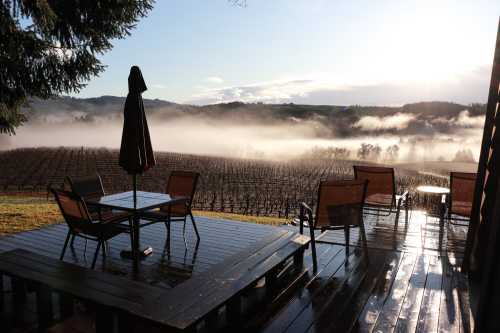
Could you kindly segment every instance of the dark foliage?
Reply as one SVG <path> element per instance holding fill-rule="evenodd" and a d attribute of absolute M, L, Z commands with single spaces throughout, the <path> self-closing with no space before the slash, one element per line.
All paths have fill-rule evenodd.
<path fill-rule="evenodd" d="M 127 37 L 139 19 L 145 16 L 152 7 L 154 0 L 63 1 L 47 0 L 32 1 L 12 0 L 0 0 L 0 133 L 14 133 L 15 128 L 25 121 L 26 117 L 20 112 L 20 108 L 29 96 L 45 99 L 64 93 L 77 92 L 84 87 L 86 81 L 102 72 L 105 66 L 96 57 L 112 48 L 111 40 Z"/>

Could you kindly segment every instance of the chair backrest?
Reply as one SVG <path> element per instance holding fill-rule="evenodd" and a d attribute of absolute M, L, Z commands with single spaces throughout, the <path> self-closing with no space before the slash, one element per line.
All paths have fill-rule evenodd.
<path fill-rule="evenodd" d="M 72 191 L 79 196 L 86 200 L 101 197 L 105 195 L 105 192 L 102 184 L 102 180 L 99 174 L 95 174 L 94 176 L 82 177 L 83 178 L 71 179 L 69 176 L 65 178 L 69 184 Z"/>
<path fill-rule="evenodd" d="M 93 224 L 88 210 L 85 203 L 79 196 L 72 192 L 63 190 L 55 189 L 51 189 L 56 201 L 65 220 L 70 227 L 79 231 L 84 231 L 85 226 Z"/>
<path fill-rule="evenodd" d="M 190 206 L 195 194 L 197 184 L 200 173 L 188 171 L 181 171 L 173 170 L 170 174 L 167 184 L 166 191 L 170 196 L 175 197 L 181 196 L 189 198 L 188 206 Z"/>
<path fill-rule="evenodd" d="M 384 205 L 389 206 L 395 203 L 396 188 L 394 168 L 385 167 L 365 166 L 354 165 L 353 167 L 356 180 L 368 180 L 368 183 L 366 195 L 366 204 Z"/>
<path fill-rule="evenodd" d="M 318 197 L 315 223 L 314 227 L 317 228 L 332 226 L 357 225 L 362 221 L 363 207 L 367 189 L 367 180 L 346 180 L 342 181 L 336 180 L 327 180 L 320 182 L 318 193 Z"/>
<path fill-rule="evenodd" d="M 471 208 L 474 196 L 475 186 L 477 173 L 451 172 L 450 175 L 450 197 L 449 201 L 450 207 L 450 212 L 459 214 L 463 212 L 463 208 Z"/>

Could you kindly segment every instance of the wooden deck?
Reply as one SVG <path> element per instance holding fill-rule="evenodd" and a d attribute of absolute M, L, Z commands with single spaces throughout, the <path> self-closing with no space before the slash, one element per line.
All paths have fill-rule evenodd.
<path fill-rule="evenodd" d="M 414 211 L 407 227 L 402 216 L 398 229 L 394 232 L 393 216 L 376 218 L 372 215 L 366 218 L 369 253 L 368 260 L 353 246 L 346 261 L 342 232 L 329 232 L 322 238 L 336 244 L 318 243 L 318 271 L 313 273 L 310 251 L 306 251 L 304 262 L 305 274 L 285 274 L 281 277 L 287 284 L 287 288 L 276 294 L 265 293 L 266 284 L 259 284 L 245 297 L 244 306 L 246 314 L 243 322 L 238 323 L 238 330 L 248 332 L 402 332 L 470 332 L 473 328 L 473 320 L 470 312 L 467 279 L 459 270 L 465 234 L 463 228 L 444 228 L 447 232 L 440 250 L 438 233 L 439 225 L 436 219 L 426 217 L 422 212 Z M 187 225 L 188 249 L 184 248 L 181 224 L 173 225 L 170 247 L 166 246 L 164 224 L 156 224 L 141 230 L 141 243 L 154 247 L 154 254 L 141 263 L 140 275 L 135 277 L 140 281 L 164 288 L 172 288 L 189 278 L 200 274 L 275 231 L 276 227 L 246 223 L 215 220 L 198 217 L 197 221 L 202 240 L 196 248 L 194 231 Z M 40 230 L 0 238 L 0 251 L 22 248 L 57 259 L 67 231 L 65 225 L 56 225 Z M 110 241 L 110 253 L 105 262 L 98 260 L 97 269 L 108 273 L 132 278 L 131 261 L 119 257 L 120 250 L 130 245 L 125 234 Z M 29 304 L 21 322 L 13 325 L 9 306 L 0 317 L 7 332 L 26 332 L 35 330 L 35 304 Z M 95 246 L 90 241 L 87 247 L 87 261 L 83 256 L 84 242 L 80 240 L 75 243 L 75 252 L 68 251 L 64 260 L 88 266 Z M 10 291 L 10 282 L 6 278 L 4 290 Z M 352 241 L 357 243 L 357 232 L 352 232 Z M 6 292 L 7 306 L 11 294 Z M 227 332 L 233 331 L 235 327 L 228 327 Z"/>

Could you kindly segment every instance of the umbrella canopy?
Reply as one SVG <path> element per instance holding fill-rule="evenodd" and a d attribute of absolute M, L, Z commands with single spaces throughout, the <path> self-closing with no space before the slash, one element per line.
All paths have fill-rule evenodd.
<path fill-rule="evenodd" d="M 128 83 L 129 91 L 125 102 L 124 111 L 124 121 L 119 160 L 119 165 L 131 175 L 141 174 L 156 164 L 152 147 L 141 93 L 147 90 L 141 71 L 138 66 L 132 66 L 130 72 L 128 79 Z"/>

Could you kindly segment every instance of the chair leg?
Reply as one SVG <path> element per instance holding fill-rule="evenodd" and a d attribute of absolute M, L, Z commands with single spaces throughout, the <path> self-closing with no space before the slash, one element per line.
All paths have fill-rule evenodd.
<path fill-rule="evenodd" d="M 86 253 L 88 240 L 85 238 L 84 252 L 83 255 L 85 259 L 86 257 Z"/>
<path fill-rule="evenodd" d="M 368 258 L 368 251 L 366 235 L 364 224 L 364 223 L 362 220 L 359 226 L 360 227 L 361 239 L 362 237 L 363 247 L 366 255 Z"/>
<path fill-rule="evenodd" d="M 96 250 L 94 254 L 93 263 L 92 261 L 91 269 L 94 269 L 96 263 L 100 248 L 102 244 L 100 243 L 102 243 L 99 239 Z"/>
<path fill-rule="evenodd" d="M 183 226 L 183 236 L 185 248 L 187 251 L 187 245 L 186 234 L 185 229 L 186 231 L 186 217 L 184 217 Z"/>
<path fill-rule="evenodd" d="M 168 245 L 169 249 L 170 247 L 170 220 L 169 222 L 168 220 L 164 222 L 167 232 L 167 239 L 166 237 Z"/>
<path fill-rule="evenodd" d="M 71 248 L 74 248 L 74 243 L 76 235 L 74 234 L 73 233 L 70 244 Z"/>
<path fill-rule="evenodd" d="M 317 261 L 316 248 L 315 243 L 316 245 L 315 238 L 314 229 L 312 225 L 312 223 L 309 224 L 311 243 L 311 250 L 313 262 L 313 272 L 316 272 L 317 270 Z"/>
<path fill-rule="evenodd" d="M 107 245 L 108 247 L 107 241 L 103 241 L 102 244 L 103 242 L 102 247 L 102 253 L 103 257 L 106 257 L 107 255 Z"/>
<path fill-rule="evenodd" d="M 167 235 L 169 240 L 170 240 L 171 230 L 171 222 L 169 221 L 166 222 L 167 231 Z"/>
<path fill-rule="evenodd" d="M 170 236 L 170 224 L 168 224 L 167 229 L 167 237 L 165 242 L 164 249 L 162 255 L 162 261 L 164 260 L 165 254 L 167 255 L 167 259 L 169 263 L 171 259 L 171 252 L 170 243 L 171 245 Z"/>
<path fill-rule="evenodd" d="M 345 239 L 346 245 L 346 259 L 349 255 L 349 245 L 350 233 L 350 229 L 349 225 L 345 225 L 344 228 Z"/>
<path fill-rule="evenodd" d="M 408 213 L 409 215 L 409 205 L 408 200 L 410 200 L 408 197 L 405 201 L 405 222 L 407 225 L 409 221 L 408 217 L 409 217 Z"/>
<path fill-rule="evenodd" d="M 72 235 L 71 230 L 68 230 L 68 233 L 66 238 L 65 241 L 60 257 L 60 260 L 63 260 L 68 243 L 71 236 Z M 74 238 L 74 235 L 73 236 Z"/>
<path fill-rule="evenodd" d="M 398 202 L 396 210 L 396 214 L 395 221 L 394 229 L 397 230 L 398 226 L 399 219 L 401 206 L 401 202 Z"/>
<path fill-rule="evenodd" d="M 189 212 L 189 213 L 193 226 L 194 229 L 198 240 L 200 240 L 200 238 L 198 230 L 196 225 L 195 220 L 193 216 L 192 212 Z"/>

